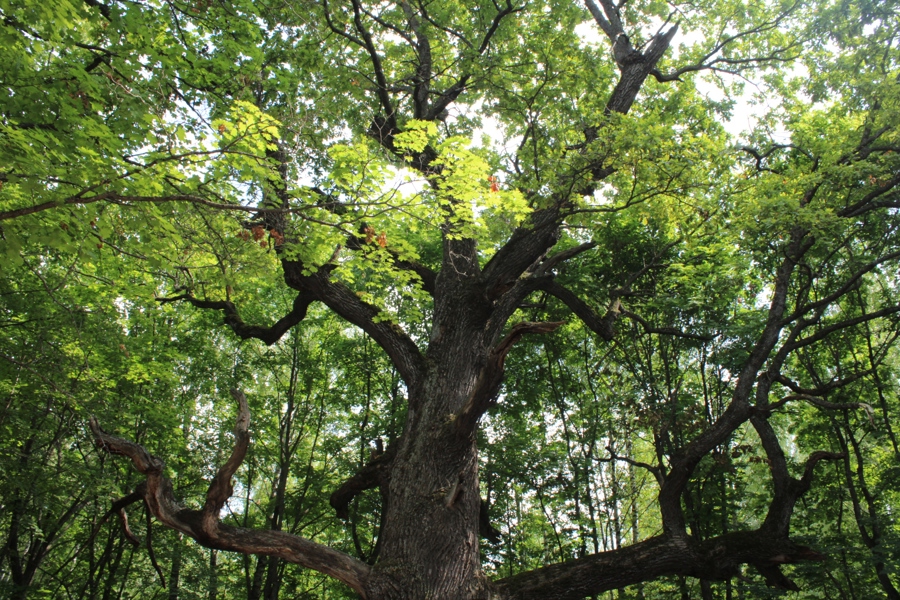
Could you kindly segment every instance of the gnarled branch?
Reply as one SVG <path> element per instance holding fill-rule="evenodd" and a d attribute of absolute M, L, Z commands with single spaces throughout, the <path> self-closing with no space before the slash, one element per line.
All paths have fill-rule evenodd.
<path fill-rule="evenodd" d="M 259 339 L 267 345 L 271 345 L 278 341 L 286 332 L 305 318 L 308 307 L 316 299 L 308 294 L 300 293 L 295 298 L 292 310 L 270 327 L 264 327 L 246 324 L 241 318 L 235 305 L 230 301 L 214 301 L 197 299 L 188 292 L 177 296 L 160 298 L 155 299 L 161 304 L 181 301 L 185 301 L 198 308 L 224 311 L 224 323 L 230 327 L 241 339 Z"/>
<path fill-rule="evenodd" d="M 629 585 L 669 575 L 680 575 L 715 581 L 727 580 L 740 575 L 740 564 L 751 564 L 765 577 L 769 585 L 786 589 L 797 589 L 795 585 L 778 570 L 781 564 L 823 559 L 824 555 L 797 544 L 783 536 L 777 536 L 763 530 L 730 533 L 700 542 L 692 538 L 680 540 L 659 536 L 622 548 L 544 567 L 499 580 L 495 582 L 500 598 L 511 600 L 577 600 Z"/>
<path fill-rule="evenodd" d="M 369 566 L 341 552 L 292 534 L 281 531 L 259 530 L 230 526 L 218 521 L 218 513 L 231 492 L 231 477 L 243 460 L 249 439 L 247 432 L 249 413 L 244 395 L 234 392 L 239 404 L 239 415 L 236 428 L 236 443 L 230 458 L 220 470 L 210 486 L 203 510 L 199 511 L 182 507 L 174 497 L 171 481 L 163 475 L 164 465 L 162 460 L 150 454 L 143 446 L 105 432 L 94 417 L 90 417 L 90 427 L 99 448 L 109 453 L 129 457 L 138 471 L 146 476 L 146 481 L 138 488 L 150 512 L 159 522 L 196 540 L 206 547 L 250 554 L 272 556 L 321 572 L 345 583 L 365 599 L 364 585 L 370 571 Z"/>

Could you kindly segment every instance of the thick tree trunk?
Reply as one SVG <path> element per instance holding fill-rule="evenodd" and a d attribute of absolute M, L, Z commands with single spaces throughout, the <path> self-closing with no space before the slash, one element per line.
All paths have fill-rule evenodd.
<path fill-rule="evenodd" d="M 408 421 L 386 485 L 386 506 L 379 561 L 375 566 L 367 591 L 369 600 L 441 598 L 447 600 L 467 600 L 486 597 L 480 568 L 479 545 L 479 518 L 480 498 L 478 478 L 477 449 L 473 435 L 460 436 L 451 421 L 472 391 L 477 373 L 472 356 L 479 353 L 470 351 L 468 356 L 449 357 L 435 365 L 424 383 L 421 398 L 411 397 Z"/>
<path fill-rule="evenodd" d="M 480 497 L 475 433 L 461 432 L 454 419 L 469 401 L 487 359 L 490 340 L 485 340 L 485 323 L 489 312 L 477 310 L 483 302 L 476 286 L 464 284 L 454 277 L 474 266 L 467 261 L 460 260 L 451 276 L 439 276 L 432 337 L 424 373 L 418 384 L 408 390 L 409 396 L 407 421 L 387 480 L 382 482 L 387 498 L 379 561 L 374 567 L 366 589 L 369 600 L 420 600 L 428 598 L 447 600 L 470 600 L 487 597 L 480 566 L 479 543 L 479 523 Z M 472 255 L 463 246 L 455 257 Z"/>
<path fill-rule="evenodd" d="M 479 504 L 476 449 L 473 441 L 447 439 L 450 435 L 437 424 L 405 444 L 398 455 L 389 483 L 389 495 L 379 562 L 375 565 L 367 590 L 369 600 L 441 598 L 448 600 L 467 600 L 484 597 L 479 564 L 478 514 Z"/>

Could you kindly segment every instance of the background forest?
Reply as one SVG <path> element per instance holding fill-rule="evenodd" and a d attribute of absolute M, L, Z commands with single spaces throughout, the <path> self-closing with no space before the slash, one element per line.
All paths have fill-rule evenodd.
<path fill-rule="evenodd" d="M 222 313 L 184 298 L 235 301 L 242 323 L 270 324 L 292 311 L 297 293 L 284 283 L 279 264 L 288 251 L 319 268 L 355 243 L 364 250 L 342 264 L 339 277 L 418 340 L 429 338 L 431 299 L 396 265 L 410 257 L 432 266 L 440 261 L 436 204 L 417 201 L 423 187 L 397 157 L 379 154 L 378 103 L 412 90 L 414 62 L 405 55 L 399 7 L 221 0 L 126 2 L 1 0 L 0 13 L 0 125 L 0 597 L 74 599 L 355 598 L 345 584 L 276 558 L 214 551 L 154 522 L 141 503 L 117 510 L 143 479 L 128 462 L 96 449 L 88 417 L 164 459 L 178 499 L 197 505 L 229 451 L 237 412 L 228 390 L 241 389 L 250 401 L 252 442 L 223 513 L 224 523 L 294 532 L 372 564 L 378 556 L 382 498 L 374 488 L 354 497 L 344 520 L 329 503 L 332 492 L 400 437 L 406 418 L 406 385 L 375 339 L 317 302 L 277 340 L 239 339 Z M 804 258 L 791 296 L 814 307 L 802 336 L 783 330 L 786 350 L 768 420 L 796 474 L 815 450 L 832 453 L 792 512 L 791 537 L 826 557 L 785 567 L 800 591 L 774 590 L 751 568 L 725 582 L 673 575 L 597 595 L 615 599 L 900 598 L 900 283 L 897 278 L 900 168 L 900 17 L 897 2 L 620 2 L 636 47 L 671 21 L 680 23 L 674 46 L 630 113 L 610 116 L 602 155 L 616 170 L 567 216 L 562 246 L 593 245 L 558 267 L 558 278 L 600 313 L 606 305 L 623 314 L 610 341 L 571 315 L 572 304 L 539 290 L 517 308 L 521 321 L 565 322 L 554 332 L 522 338 L 506 358 L 504 386 L 477 433 L 481 494 L 490 524 L 481 537 L 482 567 L 491 579 L 634 544 L 663 531 L 657 501 L 664 465 L 723 415 L 770 305 L 776 263 L 799 222 L 819 244 Z M 603 115 L 617 61 L 585 5 L 553 2 L 416 3 L 448 39 L 490 30 L 480 51 L 449 61 L 458 45 L 433 43 L 435 61 L 449 64 L 433 81 L 467 68 L 477 74 L 448 114 L 419 114 L 404 125 L 412 155 L 440 142 L 443 162 L 459 172 L 456 193 L 478 206 L 463 229 L 491 253 L 538 205 L 534 197 L 574 183 L 552 175 L 592 151 L 590 119 Z M 700 540 L 759 526 L 772 499 L 770 457 L 747 422 L 701 460 L 681 500 L 689 532 Z M 285 211 L 292 225 L 262 228 L 256 209 L 286 195 L 305 207 Z M 382 48 L 384 82 L 354 40 L 363 21 Z M 813 187 L 829 199 L 811 207 L 800 200 Z"/>

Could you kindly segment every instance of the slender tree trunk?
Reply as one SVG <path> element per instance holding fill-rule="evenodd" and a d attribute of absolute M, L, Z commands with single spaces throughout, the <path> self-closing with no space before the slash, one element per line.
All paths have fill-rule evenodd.
<path fill-rule="evenodd" d="M 125 541 L 120 535 L 116 540 L 115 545 L 109 544 L 109 555 L 112 557 L 110 562 L 103 593 L 102 600 L 111 600 L 118 596 L 117 583 L 120 583 L 118 575 L 121 562 L 125 549 L 124 545 Z"/>
<path fill-rule="evenodd" d="M 168 584 L 168 600 L 178 600 L 179 596 L 180 576 L 182 557 L 183 538 L 182 534 L 177 534 L 176 539 Z"/>
<path fill-rule="evenodd" d="M 208 590 L 208 594 L 207 596 L 208 600 L 217 600 L 218 590 L 217 554 L 217 549 L 211 549 L 210 552 L 209 571 Z"/>
<path fill-rule="evenodd" d="M 891 580 L 879 551 L 882 541 L 881 517 L 874 497 L 867 483 L 863 467 L 864 460 L 859 443 L 853 434 L 848 417 L 845 413 L 843 427 L 846 434 L 846 440 L 838 426 L 834 428 L 844 455 L 845 475 L 858 527 L 863 543 L 872 553 L 876 576 L 888 600 L 900 600 L 900 594 Z M 848 448 L 852 448 L 856 461 L 856 478 L 851 472 L 850 453 Z"/>

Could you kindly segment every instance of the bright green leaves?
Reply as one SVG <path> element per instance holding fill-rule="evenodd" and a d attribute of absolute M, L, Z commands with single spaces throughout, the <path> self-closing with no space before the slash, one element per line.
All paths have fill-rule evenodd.
<path fill-rule="evenodd" d="M 488 162 L 478 153 L 469 147 L 470 141 L 462 138 L 450 138 L 437 145 L 438 156 L 433 163 L 440 168 L 440 173 L 432 178 L 435 189 L 435 195 L 448 224 L 447 236 L 453 238 L 473 238 L 486 244 L 490 242 L 491 224 L 508 223 L 510 231 L 524 219 L 530 209 L 523 195 L 517 190 L 503 190 L 497 177 L 490 172 Z"/>
<path fill-rule="evenodd" d="M 266 159 L 267 151 L 276 149 L 276 143 L 280 137 L 279 130 L 280 124 L 276 119 L 262 111 L 255 104 L 237 99 L 228 109 L 223 119 L 213 119 L 211 126 L 218 134 L 216 144 L 221 151 L 225 160 L 223 165 L 216 165 L 219 171 L 213 171 L 208 179 L 212 181 L 225 179 L 225 169 L 235 169 L 243 181 L 265 182 L 269 179 L 278 176 Z"/>
<path fill-rule="evenodd" d="M 11 43 L 0 45 L 0 79 L 5 87 L 0 124 L 0 208 L 4 224 L 0 248 L 5 264 L 21 264 L 24 258 L 60 253 L 78 264 L 81 269 L 124 285 L 128 278 L 106 274 L 116 261 L 128 256 L 140 284 L 129 291 L 145 298 L 182 287 L 215 297 L 226 296 L 226 289 L 241 289 L 238 273 L 271 272 L 272 250 L 235 238 L 248 214 L 241 210 L 236 218 L 204 207 L 208 204 L 247 207 L 277 187 L 279 173 L 270 156 L 281 134 L 279 122 L 257 102 L 244 100 L 265 57 L 259 46 L 265 36 L 251 3 L 230 1 L 229 6 L 200 2 L 183 5 L 112 4 L 108 11 L 82 3 L 4 3 L 2 34 Z"/>
<path fill-rule="evenodd" d="M 407 153 L 421 153 L 426 147 L 430 143 L 436 138 L 438 133 L 437 126 L 434 122 L 412 120 L 406 124 L 406 128 L 401 132 L 395 135 L 394 142 L 395 146 L 402 152 Z"/>
<path fill-rule="evenodd" d="M 445 225 L 444 235 L 453 238 L 473 238 L 488 252 L 507 235 L 531 212 L 527 202 L 520 190 L 507 188 L 492 171 L 483 150 L 473 149 L 469 139 L 457 136 L 441 139 L 434 123 L 409 121 L 395 139 L 395 147 L 406 155 L 407 161 L 414 161 L 422 152 L 432 152 L 435 156 L 428 167 L 433 171 L 425 181 L 413 177 L 410 169 L 399 169 L 379 151 L 373 150 L 370 143 L 360 141 L 352 144 L 340 144 L 330 147 L 329 154 L 333 162 L 330 179 L 335 188 L 351 199 L 349 203 L 356 210 L 355 219 L 369 223 L 379 231 L 393 228 L 395 223 L 402 223 L 396 234 L 411 249 L 416 245 L 417 231 L 431 230 L 431 237 Z M 380 214 L 389 209 L 397 211 L 388 224 Z M 392 241 L 391 248 L 400 249 L 397 241 Z M 403 251 L 403 256 L 412 259 L 414 255 Z"/>

